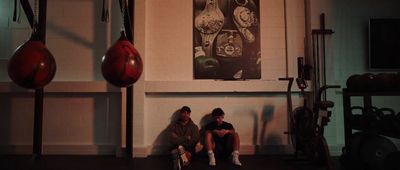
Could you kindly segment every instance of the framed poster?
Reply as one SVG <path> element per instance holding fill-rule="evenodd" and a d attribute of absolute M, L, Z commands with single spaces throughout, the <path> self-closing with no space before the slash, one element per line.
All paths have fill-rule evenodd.
<path fill-rule="evenodd" d="M 261 79 L 261 62 L 260 39 L 260 27 L 259 0 L 193 0 L 193 57 L 194 79 L 217 79 L 232 80 L 255 79 Z"/>

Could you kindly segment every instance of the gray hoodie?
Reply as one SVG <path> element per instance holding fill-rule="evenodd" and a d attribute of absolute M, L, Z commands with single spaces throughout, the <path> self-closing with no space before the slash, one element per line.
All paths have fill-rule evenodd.
<path fill-rule="evenodd" d="M 170 142 L 173 146 L 175 148 L 179 145 L 181 145 L 188 149 L 193 147 L 194 148 L 199 140 L 199 129 L 197 125 L 190 119 L 188 123 L 186 125 L 182 125 L 180 121 L 176 121 L 176 122 L 170 124 L 168 128 L 170 140 Z"/>

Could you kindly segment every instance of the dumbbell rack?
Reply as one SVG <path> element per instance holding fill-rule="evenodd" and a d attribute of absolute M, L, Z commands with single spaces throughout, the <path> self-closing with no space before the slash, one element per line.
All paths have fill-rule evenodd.
<path fill-rule="evenodd" d="M 367 91 L 369 92 L 353 91 L 349 89 L 345 88 L 343 90 L 343 100 L 344 116 L 344 120 L 345 142 L 345 148 L 350 148 L 351 144 L 351 141 L 352 129 L 368 132 L 366 133 L 373 133 L 378 135 L 382 135 L 394 138 L 396 138 L 400 139 L 400 134 L 381 130 L 382 129 L 375 129 L 373 130 L 369 129 L 365 129 L 359 126 L 357 126 L 351 123 L 352 114 L 351 107 L 351 97 L 363 97 L 363 102 L 364 108 L 371 109 L 372 107 L 372 97 L 375 96 L 400 96 L 400 91 Z"/>

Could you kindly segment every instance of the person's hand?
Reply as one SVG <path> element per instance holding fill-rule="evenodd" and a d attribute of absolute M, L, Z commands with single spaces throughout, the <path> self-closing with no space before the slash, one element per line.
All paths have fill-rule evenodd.
<path fill-rule="evenodd" d="M 227 134 L 229 132 L 227 130 L 223 129 L 219 130 L 221 131 L 221 137 Z"/>
<path fill-rule="evenodd" d="M 223 130 L 219 130 L 218 132 L 218 136 L 221 137 L 223 137 L 225 135 L 225 131 Z"/>
<path fill-rule="evenodd" d="M 233 131 L 231 130 L 225 130 L 226 133 L 224 134 L 233 134 Z"/>

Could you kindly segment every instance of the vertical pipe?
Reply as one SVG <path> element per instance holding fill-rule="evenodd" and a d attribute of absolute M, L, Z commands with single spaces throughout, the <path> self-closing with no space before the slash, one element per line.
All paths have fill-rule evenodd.
<path fill-rule="evenodd" d="M 133 85 L 126 88 L 126 111 L 126 150 L 126 155 L 128 159 L 132 158 L 133 154 L 133 149 L 132 145 L 133 139 Z"/>
<path fill-rule="evenodd" d="M 46 43 L 46 24 L 47 6 L 47 0 L 39 0 L 39 12 L 38 25 L 38 29 L 39 37 L 40 41 L 44 44 Z"/>
<path fill-rule="evenodd" d="M 131 159 L 133 155 L 133 102 L 133 85 L 126 88 L 126 138 L 126 142 L 125 155 L 126 155 L 128 159 Z M 134 0 L 129 0 L 127 4 L 122 2 L 126 0 L 119 0 L 120 8 L 126 10 L 122 11 L 123 13 L 123 19 L 126 35 L 129 41 L 133 44 L 133 27 L 132 23 L 134 23 L 133 17 L 129 16 L 134 13 Z"/>
<path fill-rule="evenodd" d="M 126 103 L 127 109 L 126 107 L 127 113 L 127 117 L 126 115 L 127 120 L 126 125 L 127 125 L 126 129 L 127 135 L 126 141 L 127 151 L 129 152 L 128 157 L 131 158 L 133 157 L 133 93 L 134 93 L 133 89 L 133 85 L 128 87 L 127 88 L 127 99 L 126 97 L 127 105 Z M 128 37 L 128 38 L 132 44 L 134 43 L 133 38 L 133 34 L 134 30 L 133 29 L 134 17 L 129 15 L 133 15 L 134 9 L 134 0 L 129 0 L 128 3 L 128 10 L 126 10 L 126 13 L 129 13 L 125 15 L 129 21 L 129 30 L 130 37 Z"/>
<path fill-rule="evenodd" d="M 42 130 L 43 110 L 43 88 L 39 89 L 36 89 L 35 92 L 34 111 L 34 127 L 33 146 L 33 158 L 36 159 L 40 158 L 42 154 Z"/>
<path fill-rule="evenodd" d="M 284 0 L 284 19 L 285 35 L 285 54 L 286 62 L 285 60 L 286 72 L 286 77 L 289 77 L 289 66 L 288 59 L 289 61 L 288 50 L 288 32 L 287 27 L 288 29 L 287 24 L 287 2 L 288 1 Z"/>
<path fill-rule="evenodd" d="M 315 35 L 316 37 L 316 65 L 317 63 L 315 70 L 316 68 L 316 86 L 315 84 L 316 89 L 315 93 L 318 94 L 317 93 L 319 89 L 321 84 L 320 75 L 320 48 L 319 44 L 320 46 L 319 38 L 320 36 L 318 30 Z M 317 94 L 316 98 L 316 99 L 320 97 Z"/>
<path fill-rule="evenodd" d="M 312 45 L 313 61 L 313 66 L 314 82 L 313 86 L 314 90 L 314 102 L 317 98 L 315 97 L 317 96 L 316 93 L 318 89 L 317 88 L 317 62 L 316 45 L 315 35 L 316 36 L 313 32 L 312 34 Z"/>
<path fill-rule="evenodd" d="M 34 113 L 34 127 L 33 148 L 33 157 L 37 159 L 41 157 L 42 153 L 42 132 L 43 110 L 43 96 L 44 90 L 45 89 L 41 88 L 35 90 Z M 39 40 L 44 44 L 45 44 L 46 34 L 46 16 L 47 0 L 39 0 L 39 13 L 38 26 L 38 30 Z"/>
<path fill-rule="evenodd" d="M 305 55 L 304 60 L 305 60 L 304 63 L 307 64 L 311 64 L 310 60 L 310 50 L 309 52 L 310 44 L 310 22 L 309 5 L 308 0 L 304 0 L 304 8 L 305 26 L 305 32 L 304 48 L 305 52 L 304 57 Z M 306 75 L 306 77 L 308 77 L 310 76 Z M 306 79 L 308 78 L 304 78 Z"/>
<path fill-rule="evenodd" d="M 322 45 L 321 49 L 322 53 L 322 60 L 321 58 L 322 66 L 322 85 L 325 86 L 326 86 L 326 60 L 325 43 L 325 34 L 326 36 L 325 29 L 325 15 L 323 12 L 320 16 L 320 29 L 323 31 L 322 36 Z M 323 96 L 323 97 L 326 102 L 326 91 L 324 91 Z"/>

